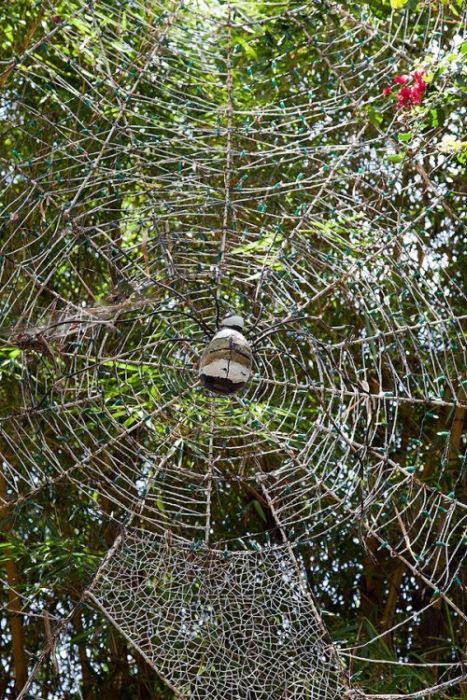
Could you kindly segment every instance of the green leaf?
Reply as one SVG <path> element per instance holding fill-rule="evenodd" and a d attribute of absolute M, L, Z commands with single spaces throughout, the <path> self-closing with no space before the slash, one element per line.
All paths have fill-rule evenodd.
<path fill-rule="evenodd" d="M 255 49 L 244 39 L 242 37 L 236 36 L 235 38 L 237 44 L 241 45 L 245 53 L 248 57 L 253 59 L 256 60 L 258 59 L 258 55 Z"/>
<path fill-rule="evenodd" d="M 253 505 L 256 511 L 260 517 L 264 522 L 267 522 L 267 518 L 265 514 L 264 510 L 261 504 L 257 500 L 253 500 Z"/>
<path fill-rule="evenodd" d="M 393 154 L 387 156 L 387 160 L 392 163 L 398 163 L 402 162 L 405 158 L 406 154 L 405 152 L 401 153 Z"/>
<path fill-rule="evenodd" d="M 382 123 L 384 119 L 383 115 L 372 106 L 371 105 L 367 107 L 367 112 L 369 120 L 373 125 L 378 126 Z"/>
<path fill-rule="evenodd" d="M 282 241 L 282 237 L 276 236 L 271 234 L 245 245 L 237 247 L 231 250 L 231 254 L 245 253 L 248 252 L 252 253 L 263 252 L 269 249 L 275 244 L 279 246 Z"/>

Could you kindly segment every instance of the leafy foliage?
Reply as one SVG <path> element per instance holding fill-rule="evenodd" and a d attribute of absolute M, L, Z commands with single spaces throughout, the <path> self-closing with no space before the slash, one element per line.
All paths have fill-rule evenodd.
<path fill-rule="evenodd" d="M 56 698 L 167 698 L 172 696 L 152 667 L 83 596 L 123 526 L 135 525 L 203 546 L 207 507 L 206 469 L 214 474 L 207 532 L 213 546 L 229 552 L 266 550 L 290 541 L 353 684 L 370 693 L 409 693 L 441 684 L 437 697 L 463 697 L 466 683 L 448 685 L 462 673 L 464 579 L 462 541 L 465 494 L 465 249 L 465 135 L 463 128 L 466 62 L 463 7 L 461 2 L 275 3 L 257 1 L 177 3 L 172 1 L 38 2 L 18 0 L 0 8 L 1 237 L 0 242 L 0 429 L 2 524 L 0 559 L 5 583 L 0 688 L 4 697 L 15 697 L 42 651 L 46 651 L 32 678 L 31 696 Z M 235 401 L 216 404 L 196 386 L 196 362 L 223 308 L 234 307 L 246 316 L 256 354 L 256 372 L 250 391 Z M 398 111 L 393 94 L 382 94 L 396 76 L 423 69 L 428 87 L 420 104 Z M 280 524 L 256 476 L 260 473 L 280 516 Z M 20 617 L 23 636 L 13 624 Z"/>

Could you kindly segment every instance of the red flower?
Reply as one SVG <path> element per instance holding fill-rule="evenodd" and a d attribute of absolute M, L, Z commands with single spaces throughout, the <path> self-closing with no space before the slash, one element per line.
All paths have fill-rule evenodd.
<path fill-rule="evenodd" d="M 397 93 L 397 100 L 396 104 L 398 109 L 415 106 L 421 104 L 428 85 L 424 79 L 425 72 L 420 70 L 413 72 L 410 76 L 401 74 L 394 77 L 394 84 L 402 86 Z M 383 89 L 383 95 L 386 97 L 390 95 L 395 88 L 391 86 L 388 86 Z M 412 82 L 411 86 L 406 84 Z"/>
<path fill-rule="evenodd" d="M 57 25 L 61 24 L 62 20 L 63 19 L 59 16 L 57 15 L 52 17 L 52 22 Z"/>
<path fill-rule="evenodd" d="M 426 90 L 428 86 L 426 82 L 424 80 L 424 72 L 422 71 L 417 71 L 413 73 L 413 77 L 416 84 L 416 88 L 423 94 Z"/>
<path fill-rule="evenodd" d="M 421 104 L 426 88 L 426 84 L 422 84 L 424 85 L 418 85 L 412 88 L 412 104 Z"/>
<path fill-rule="evenodd" d="M 406 86 L 401 89 L 398 94 L 397 103 L 397 108 L 401 108 L 411 105 L 412 91 L 411 87 Z"/>

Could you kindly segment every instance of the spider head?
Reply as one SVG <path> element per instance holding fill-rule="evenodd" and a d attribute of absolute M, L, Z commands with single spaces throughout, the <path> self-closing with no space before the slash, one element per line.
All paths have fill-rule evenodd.
<path fill-rule="evenodd" d="M 228 313 L 221 322 L 221 328 L 229 328 L 237 331 L 241 333 L 244 327 L 244 322 L 243 318 L 239 315 L 232 313 Z"/>

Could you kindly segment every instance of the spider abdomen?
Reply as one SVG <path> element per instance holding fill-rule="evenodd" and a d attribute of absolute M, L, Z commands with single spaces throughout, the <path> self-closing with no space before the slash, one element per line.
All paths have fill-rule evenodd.
<path fill-rule="evenodd" d="M 252 353 L 248 342 L 242 333 L 230 328 L 223 328 L 213 338 L 202 355 L 200 362 L 200 381 L 208 390 L 221 394 L 233 394 L 240 390 L 250 378 L 252 366 Z"/>

